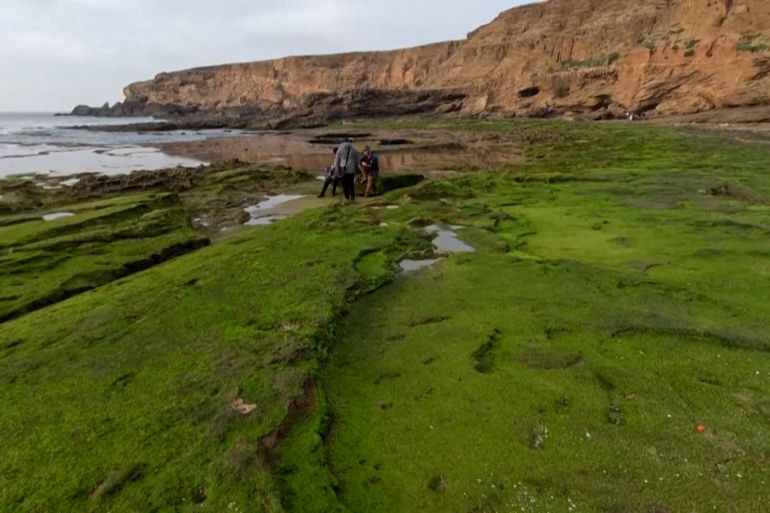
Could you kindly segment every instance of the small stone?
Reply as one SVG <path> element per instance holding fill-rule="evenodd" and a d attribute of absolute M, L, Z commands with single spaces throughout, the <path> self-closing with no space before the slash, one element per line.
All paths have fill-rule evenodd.
<path fill-rule="evenodd" d="M 254 404 L 250 404 L 246 403 L 243 399 L 236 399 L 231 405 L 232 409 L 239 413 L 243 415 L 247 415 L 256 410 L 258 405 Z"/>
<path fill-rule="evenodd" d="M 545 444 L 548 434 L 548 430 L 546 426 L 540 425 L 534 428 L 531 437 L 530 443 L 530 447 L 535 450 L 540 450 L 544 449 Z"/>
<path fill-rule="evenodd" d="M 428 486 L 432 491 L 437 492 L 442 492 L 446 491 L 448 484 L 447 478 L 443 475 L 439 475 L 432 478 Z"/>

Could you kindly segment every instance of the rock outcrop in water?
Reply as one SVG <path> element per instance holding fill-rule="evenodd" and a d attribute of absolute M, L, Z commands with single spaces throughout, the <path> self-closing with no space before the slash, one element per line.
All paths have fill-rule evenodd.
<path fill-rule="evenodd" d="M 458 113 L 470 115 L 541 116 L 571 114 L 597 118 L 614 118 L 631 111 L 653 117 L 770 103 L 770 3 L 765 0 L 551 0 L 505 11 L 498 18 L 468 35 L 467 39 L 396 51 L 286 58 L 268 61 L 218 66 L 161 74 L 151 80 L 130 85 L 124 89 L 126 101 L 110 109 L 110 113 L 166 115 L 187 114 L 250 115 L 289 124 L 346 117 L 430 113 Z"/>

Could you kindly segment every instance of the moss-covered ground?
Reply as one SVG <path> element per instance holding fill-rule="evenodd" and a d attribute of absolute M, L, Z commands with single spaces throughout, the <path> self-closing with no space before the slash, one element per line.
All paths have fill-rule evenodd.
<path fill-rule="evenodd" d="M 770 414 L 770 340 L 766 322 L 770 313 L 768 253 L 763 249 L 770 227 L 769 152 L 711 136 L 683 136 L 670 129 L 632 128 L 628 125 L 546 126 L 554 141 L 530 146 L 528 164 L 482 176 L 429 184 L 401 199 L 403 205 L 385 221 L 392 225 L 413 220 L 463 226 L 459 236 L 478 247 L 478 253 L 456 255 L 429 271 L 401 279 L 358 302 L 341 326 L 339 341 L 324 378 L 334 419 L 328 437 L 329 465 L 337 479 L 337 500 L 353 511 L 597 511 L 763 511 L 770 507 Z M 473 129 L 498 129 L 492 124 L 473 124 Z"/>
<path fill-rule="evenodd" d="M 206 244 L 207 240 L 187 225 L 185 213 L 178 199 L 166 194 L 145 193 L 128 195 L 107 200 L 80 202 L 74 205 L 61 205 L 69 216 L 46 221 L 38 213 L 0 216 L 0 320 L 6 320 L 94 288 L 163 260 Z"/>
<path fill-rule="evenodd" d="M 306 182 L 313 177 L 304 173 L 234 164 L 192 170 L 169 170 L 167 180 L 153 180 L 153 173 L 144 173 L 144 181 L 120 176 L 85 190 L 46 189 L 36 186 L 32 180 L 17 178 L 0 181 L 4 209 L 0 209 L 0 321 L 11 319 L 113 281 L 209 244 L 210 240 L 221 237 L 223 227 L 226 231 L 248 218 L 242 207 L 288 188 L 313 191 Z"/>
<path fill-rule="evenodd" d="M 279 426 L 293 398 L 301 393 L 316 364 L 313 355 L 324 350 L 330 328 L 356 287 L 370 287 L 353 266 L 364 250 L 376 251 L 391 244 L 388 237 L 370 232 L 366 226 L 346 222 L 340 213 L 328 212 L 325 217 L 338 222 L 326 231 L 311 228 L 323 220 L 305 214 L 281 224 L 245 233 L 211 247 L 3 325 L 0 335 L 0 390 L 2 447 L 0 501 L 6 511 L 170 511 L 203 503 L 213 512 L 239 507 L 242 511 L 281 511 L 260 440 Z M 232 406 L 238 398 L 257 410 L 242 416 Z"/>
<path fill-rule="evenodd" d="M 528 155 L 525 163 L 387 193 L 382 199 L 306 212 L 272 226 L 233 231 L 210 246 L 0 325 L 0 510 L 26 512 L 112 511 L 369 512 L 764 512 L 770 508 L 770 355 L 767 235 L 770 230 L 770 150 L 714 135 L 685 134 L 669 128 L 615 124 L 422 120 L 381 124 L 519 135 Z M 404 255 L 432 257 L 430 238 L 420 227 L 434 223 L 461 226 L 457 234 L 477 252 L 448 255 L 431 269 L 412 274 L 395 274 L 395 262 Z M 191 217 L 211 203 L 191 190 L 170 199 L 159 191 L 115 196 L 105 208 L 86 208 L 96 230 L 106 210 L 158 201 Z M 58 225 L 4 223 L 19 244 Z M 81 216 L 55 221 L 64 228 Z M 22 283 L 34 282 L 27 269 Z"/>

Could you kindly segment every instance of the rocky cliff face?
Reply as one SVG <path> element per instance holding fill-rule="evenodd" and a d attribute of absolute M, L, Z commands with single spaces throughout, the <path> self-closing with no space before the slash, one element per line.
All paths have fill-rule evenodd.
<path fill-rule="evenodd" d="M 543 116 L 572 113 L 597 118 L 622 116 L 627 111 L 657 116 L 697 112 L 718 108 L 770 103 L 770 3 L 766 0 L 551 0 L 505 11 L 498 18 L 468 35 L 466 40 L 395 51 L 308 57 L 293 57 L 269 61 L 209 67 L 159 75 L 151 81 L 132 84 L 123 90 L 127 101 L 111 111 L 118 113 L 197 113 L 228 112 L 243 113 L 275 119 L 325 119 L 349 116 L 417 113 L 422 112 Z"/>

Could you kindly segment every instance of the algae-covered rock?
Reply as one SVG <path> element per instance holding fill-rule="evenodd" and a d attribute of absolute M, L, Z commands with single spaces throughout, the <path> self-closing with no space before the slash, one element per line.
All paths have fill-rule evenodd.
<path fill-rule="evenodd" d="M 377 196 L 381 195 L 389 191 L 405 188 L 412 187 L 420 183 L 425 179 L 424 175 L 416 174 L 399 174 L 395 175 L 381 175 L 376 178 L 373 184 L 372 195 Z M 356 194 L 362 196 L 366 193 L 366 182 L 361 180 L 357 179 L 356 184 Z"/>

